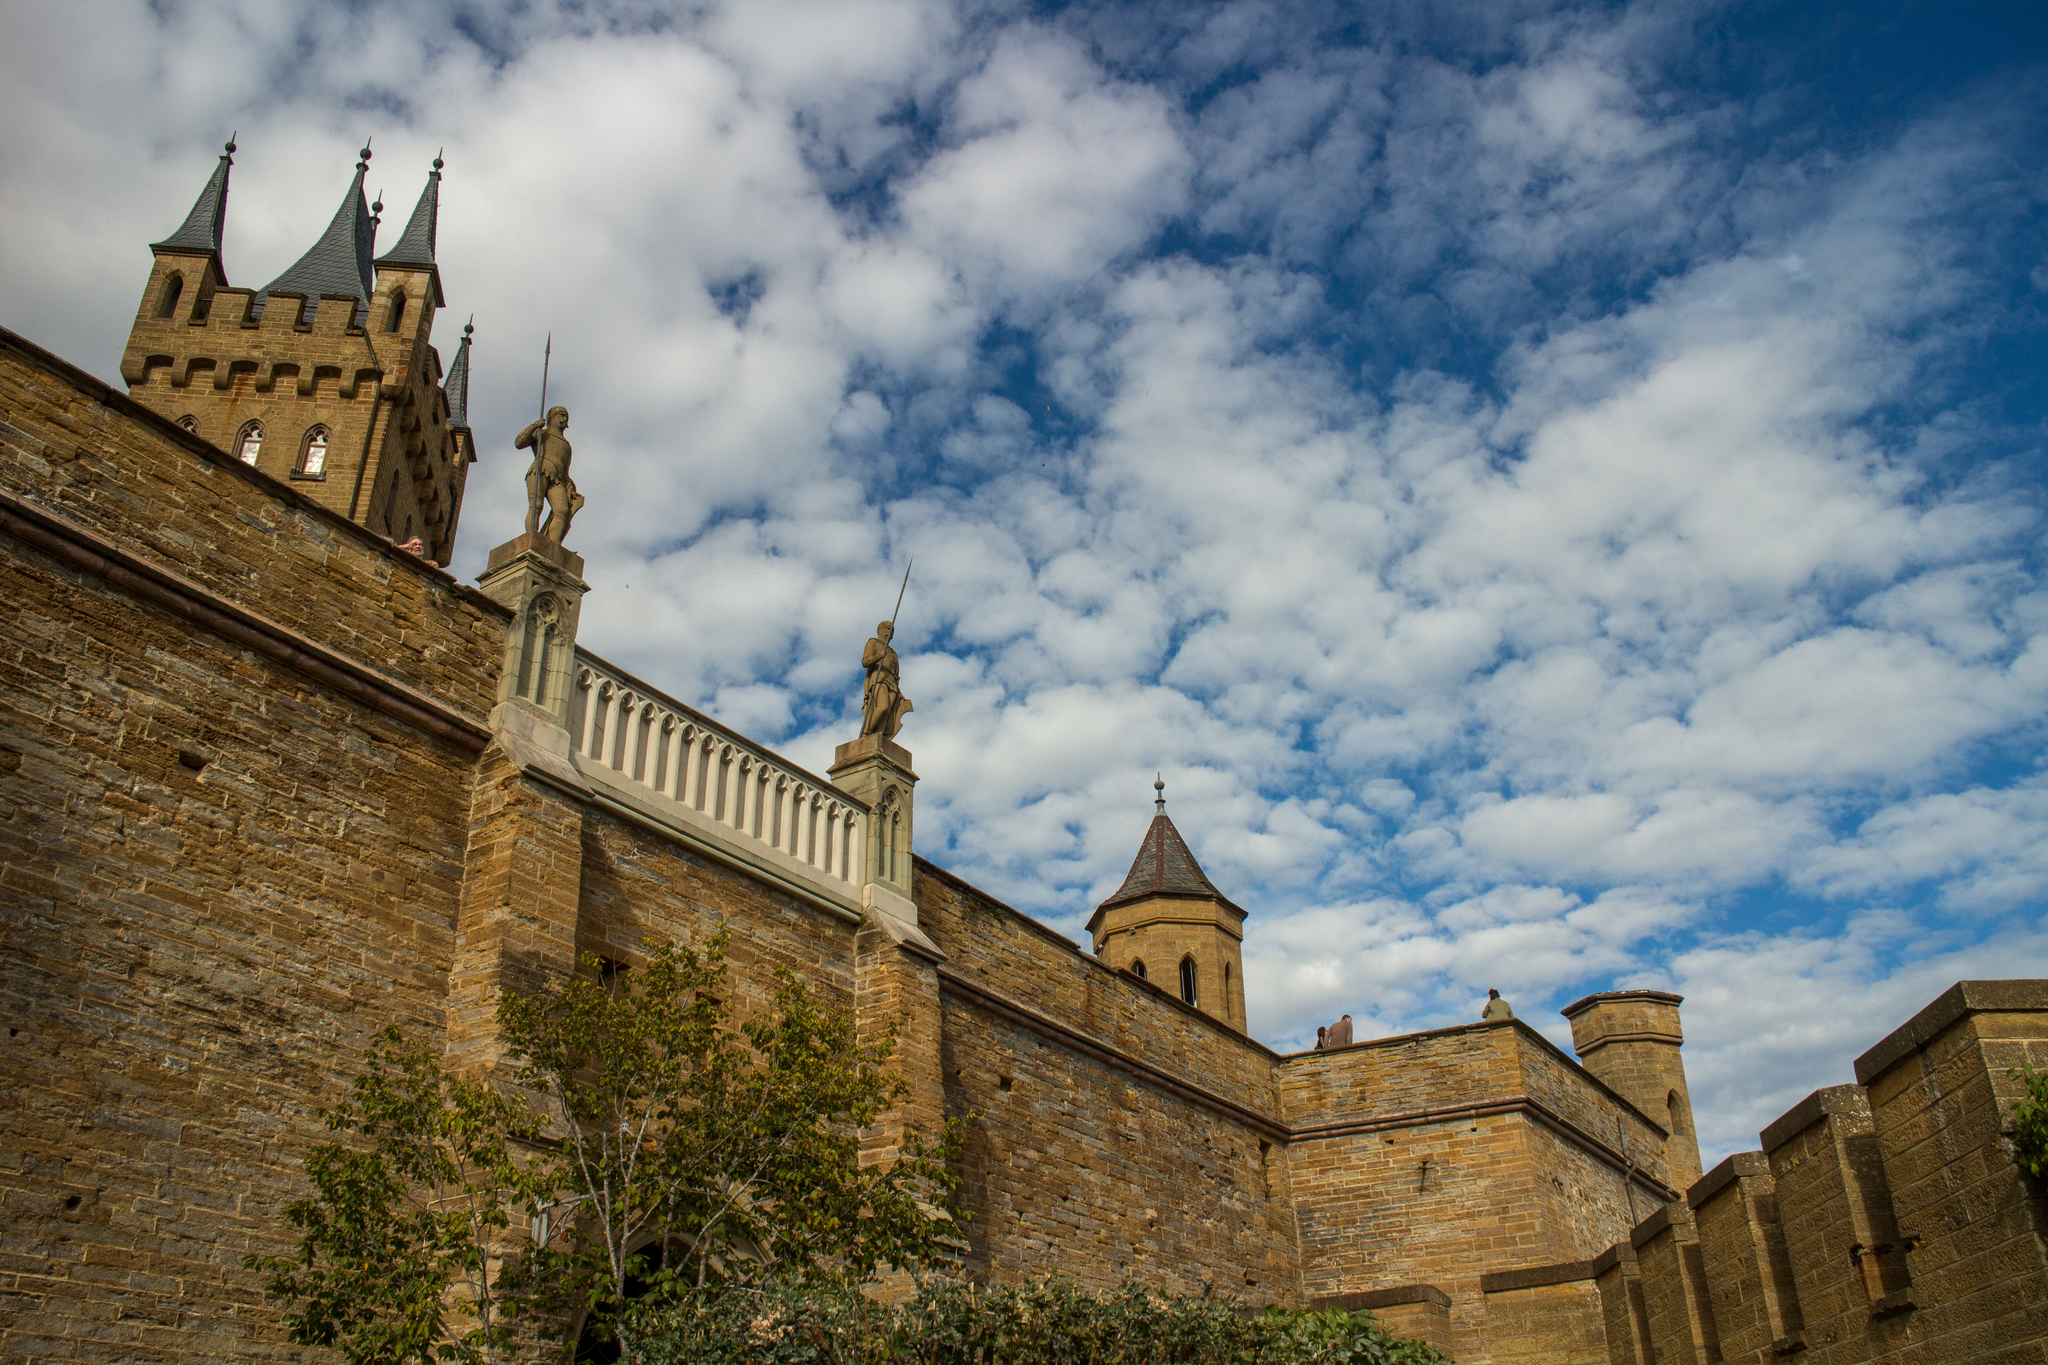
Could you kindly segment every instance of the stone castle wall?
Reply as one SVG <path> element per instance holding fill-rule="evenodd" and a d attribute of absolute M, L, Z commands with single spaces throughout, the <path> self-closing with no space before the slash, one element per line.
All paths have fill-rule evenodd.
<path fill-rule="evenodd" d="M 1476 1362 L 1770 1359 L 1796 1334 L 1805 1360 L 1946 1360 L 2041 1335 L 2040 1211 L 1997 1144 L 2013 1058 L 2047 1067 L 2048 1010 L 1976 983 L 1865 1057 L 1857 1086 L 1789 1114 L 1764 1144 L 1676 1196 L 1663 1113 L 1640 1110 L 1520 1022 L 1480 1024 L 1285 1058 L 956 879 L 919 860 L 913 925 L 762 876 L 706 840 L 583 784 L 576 761 L 536 762 L 494 714 L 509 611 L 11 334 L 0 334 L 0 575 L 15 624 L 0 652 L 0 931 L 8 1021 L 0 1189 L 12 1236 L 0 1244 L 0 1356 L 88 1360 L 299 1359 L 241 1257 L 286 1249 L 280 1207 L 306 1192 L 301 1165 L 375 1029 L 392 1022 L 440 1043 L 453 1066 L 496 1062 L 496 995 L 560 981 L 581 951 L 628 963 L 656 936 L 699 940 L 726 924 L 741 1001 L 764 1005 L 780 967 L 853 1010 L 866 1036 L 894 1029 L 909 1096 L 867 1136 L 864 1159 L 885 1160 L 908 1130 L 973 1115 L 960 1195 L 964 1269 L 997 1281 L 1061 1270 L 1092 1286 L 1134 1277 L 1167 1289 L 1213 1285 L 1253 1302 L 1350 1302 Z"/>
<path fill-rule="evenodd" d="M 302 1153 L 328 1136 L 314 1111 L 337 1098 L 374 1030 L 390 1022 L 439 1038 L 476 751 L 483 748 L 494 610 L 446 576 L 404 560 L 167 426 L 138 420 L 119 397 L 18 344 L 1 347 L 0 584 L 13 622 L 0 657 L 0 932 L 4 936 L 5 1098 L 0 1125 L 0 1198 L 10 1234 L 0 1246 L 0 1354 L 9 1359 L 294 1359 L 241 1256 L 288 1247 L 277 1209 L 303 1193 Z M 384 682 L 372 684 L 348 666 L 377 658 Z"/>
<path fill-rule="evenodd" d="M 1596 1361 L 1620 1365 L 1780 1365 L 1945 1365 L 1949 1362 L 2039 1362 L 2048 1358 L 2048 1196 L 2018 1171 L 2009 1144 L 2012 1111 L 2025 1093 L 2015 1068 L 2048 1068 L 2048 981 L 1961 982 L 1856 1061 L 1859 1083 L 1818 1090 L 1764 1130 L 1761 1151 L 1733 1154 L 1635 1227 L 1627 1240 L 1594 1260 L 1485 1276 L 1481 1285 L 1495 1365 Z"/>
<path fill-rule="evenodd" d="M 1017 1281 L 1056 1267 L 1084 1284 L 1106 1286 L 1134 1276 L 1182 1291 L 1208 1283 L 1253 1302 L 1297 1301 L 1299 1291 L 1294 1222 L 1276 1100 L 1274 1055 L 1158 988 L 1082 954 L 1072 943 L 926 863 L 919 863 L 919 923 L 949 957 L 939 969 L 944 1015 L 942 1064 L 948 1113 L 975 1115 L 963 1174 L 970 1270 L 998 1279 Z"/>

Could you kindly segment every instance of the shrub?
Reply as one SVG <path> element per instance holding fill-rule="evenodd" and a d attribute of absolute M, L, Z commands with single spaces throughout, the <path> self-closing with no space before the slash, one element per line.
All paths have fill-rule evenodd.
<path fill-rule="evenodd" d="M 844 1288 L 730 1287 L 698 1295 L 653 1315 L 641 1328 L 642 1358 L 649 1365 L 705 1365 L 742 1360 L 766 1365 L 1449 1365 L 1446 1357 L 1422 1343 L 1392 1337 L 1370 1314 L 1271 1309 L 1259 1313 L 1208 1292 L 1198 1296 L 1158 1296 L 1131 1282 L 1097 1296 L 1057 1277 L 1013 1288 L 926 1284 L 912 1300 L 889 1308 Z"/>
<path fill-rule="evenodd" d="M 2030 1068 L 2014 1068 L 2010 1073 L 2014 1078 L 2023 1080 L 2028 1096 L 2015 1107 L 2013 1141 L 2015 1160 L 2025 1174 L 2037 1181 L 2048 1181 L 2048 1073 L 2036 1073 Z"/>

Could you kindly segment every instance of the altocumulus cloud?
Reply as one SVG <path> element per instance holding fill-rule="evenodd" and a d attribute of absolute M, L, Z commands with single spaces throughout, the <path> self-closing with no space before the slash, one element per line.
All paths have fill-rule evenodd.
<path fill-rule="evenodd" d="M 267 280 L 318 232 L 366 133 L 394 216 L 445 145 L 441 256 L 453 310 L 477 313 L 476 467 L 458 569 L 471 573 L 522 502 L 509 437 L 533 407 L 542 334 L 555 336 L 554 390 L 575 412 L 591 646 L 818 767 L 854 723 L 859 645 L 915 555 L 904 633 L 925 853 L 1071 932 L 1120 876 L 1144 825 L 1154 769 L 1209 873 L 1252 912 L 1247 978 L 1257 1033 L 1292 1047 L 1341 1010 L 1386 1031 L 1468 1019 L 1491 984 L 1560 1039 L 1554 1006 L 1615 984 L 1684 991 L 1696 1098 L 1711 1162 L 1956 976 L 2048 974 L 2048 793 L 2038 762 L 2048 670 L 2040 501 L 2043 141 L 2038 46 L 1925 53 L 1850 33 L 1810 33 L 1769 7 L 1493 5 L 1435 18 L 1242 3 L 1034 7 L 923 2 L 301 6 L 167 1 L 11 11 L 0 53 L 14 154 L 0 171 L 5 322 L 110 378 L 152 241 L 176 222 L 230 128 L 241 132 L 226 255 L 235 283 Z"/>

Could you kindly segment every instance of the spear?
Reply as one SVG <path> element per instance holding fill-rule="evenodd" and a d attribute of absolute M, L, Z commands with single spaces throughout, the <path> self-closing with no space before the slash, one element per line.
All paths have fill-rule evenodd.
<path fill-rule="evenodd" d="M 893 630 L 897 614 L 899 613 L 904 594 L 906 590 L 911 567 L 914 563 L 914 558 L 906 563 L 906 570 L 902 586 L 899 590 L 899 598 L 889 619 Z"/>
<path fill-rule="evenodd" d="M 547 409 L 546 402 L 546 396 L 549 368 L 551 364 L 551 330 L 547 335 L 546 349 L 544 351 L 544 368 L 540 399 L 540 420 L 545 425 Z"/>

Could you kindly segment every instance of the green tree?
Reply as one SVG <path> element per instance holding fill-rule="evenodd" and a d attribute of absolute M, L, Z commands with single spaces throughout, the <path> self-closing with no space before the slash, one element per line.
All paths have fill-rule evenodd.
<path fill-rule="evenodd" d="M 701 949 L 662 943 L 631 972 L 601 972 L 595 958 L 555 997 L 506 996 L 499 1009 L 502 1031 L 523 1083 L 543 1095 L 561 1148 L 545 1160 L 548 1224 L 508 1284 L 523 1306 L 559 1314 L 587 1314 L 632 1359 L 637 1353 L 628 1295 L 639 1288 L 644 1309 L 711 1282 L 865 1282 L 884 1264 L 910 1270 L 934 1260 L 953 1221 L 942 1203 L 955 1182 L 948 1165 L 958 1152 L 957 1124 L 925 1142 L 912 1133 L 899 1160 L 885 1167 L 861 1165 L 858 1134 L 907 1089 L 885 1066 L 895 1034 L 863 1046 L 849 1011 L 828 1008 L 788 971 L 778 971 L 771 1012 L 733 1026 L 723 931 Z"/>
<path fill-rule="evenodd" d="M 512 1155 L 511 1143 L 531 1140 L 536 1126 L 523 1105 L 482 1084 L 446 1076 L 431 1048 L 388 1027 L 376 1036 L 347 1102 L 321 1113 L 329 1128 L 360 1140 L 321 1144 L 308 1153 L 307 1172 L 317 1194 L 285 1207 L 285 1219 L 302 1234 L 293 1257 L 247 1257 L 247 1265 L 268 1272 L 267 1292 L 287 1303 L 286 1322 L 294 1343 L 335 1347 L 351 1365 L 387 1365 L 430 1360 L 496 1362 L 506 1342 L 505 1307 L 491 1276 L 491 1243 L 509 1225 L 511 1209 L 532 1199 L 535 1184 Z"/>
<path fill-rule="evenodd" d="M 2012 1140 L 2015 1160 L 2024 1174 L 2037 1182 L 2048 1183 L 2048 1073 L 2036 1073 L 2030 1067 L 2012 1068 L 2008 1075 L 2024 1083 L 2026 1097 L 2017 1104 L 2014 1111 Z"/>
<path fill-rule="evenodd" d="M 501 1033 L 538 1110 L 520 1095 L 443 1073 L 433 1049 L 390 1028 L 378 1035 L 347 1101 L 322 1116 L 349 1139 L 316 1147 L 306 1162 L 315 1193 L 283 1211 L 302 1237 L 294 1256 L 248 1259 L 282 1302 L 293 1341 L 337 1348 L 352 1365 L 501 1360 L 512 1315 L 587 1322 L 636 1357 L 634 1292 L 655 1303 L 714 1284 L 859 1285 L 885 1264 L 912 1271 L 942 1254 L 960 1132 L 951 1123 L 929 1143 L 909 1134 L 894 1164 L 862 1166 L 858 1134 L 907 1089 L 886 1067 L 895 1036 L 862 1045 L 849 1011 L 827 1007 L 788 971 L 779 972 L 767 1014 L 735 1021 L 722 932 L 700 950 L 663 942 L 632 972 L 606 971 L 595 957 L 557 993 L 502 998 Z M 526 1220 L 530 1242 L 511 1231 L 516 1215 Z"/>

